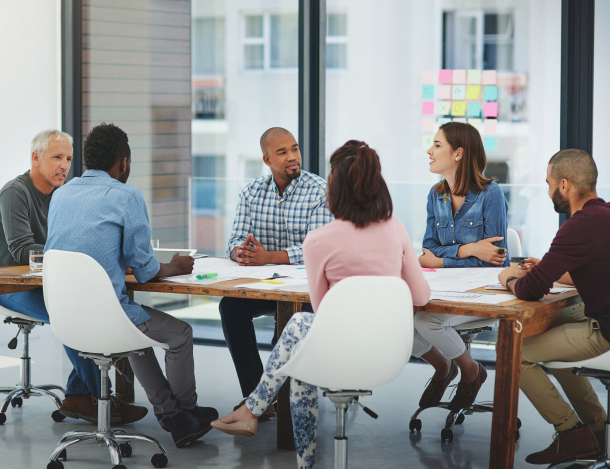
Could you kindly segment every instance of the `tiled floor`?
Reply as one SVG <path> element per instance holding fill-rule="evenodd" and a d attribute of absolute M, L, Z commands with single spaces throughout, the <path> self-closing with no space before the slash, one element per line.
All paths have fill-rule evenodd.
<path fill-rule="evenodd" d="M 445 411 L 431 408 L 422 414 L 423 425 L 422 434 L 409 434 L 408 423 L 431 372 L 427 365 L 408 364 L 397 380 L 374 391 L 373 396 L 362 401 L 380 415 L 378 420 L 373 420 L 356 407 L 348 412 L 349 468 L 407 468 L 440 468 L 463 469 L 488 468 L 491 414 L 478 414 L 467 418 L 465 423 L 456 428 L 454 442 L 442 444 L 439 437 L 446 415 Z M 262 423 L 256 438 L 232 437 L 214 430 L 190 448 L 178 450 L 173 444 L 169 435 L 158 426 L 153 416 L 149 414 L 143 421 L 124 427 L 130 431 L 147 434 L 160 440 L 169 452 L 170 467 L 187 469 L 203 467 L 234 468 L 292 468 L 296 466 L 294 453 L 275 450 L 276 429 L 274 421 Z M 8 408 L 6 425 L 0 426 L 0 468 L 45 469 L 48 455 L 63 433 L 70 430 L 93 429 L 92 425 L 68 419 L 61 423 L 54 423 L 49 416 L 55 407 L 47 398 L 33 398 L 25 402 L 22 409 Z M 227 348 L 195 346 L 195 354 L 199 404 L 217 407 L 222 415 L 228 413 L 241 398 L 236 377 Z M 31 340 L 31 351 L 34 383 L 64 383 L 69 371 L 69 363 L 62 348 L 52 335 L 49 326 L 34 329 Z M 525 397 L 521 396 L 519 415 L 523 423 L 520 440 L 517 444 L 516 468 L 534 467 L 524 463 L 525 455 L 548 446 L 554 431 L 539 416 Z M 334 408 L 328 400 L 321 398 L 320 421 L 318 431 L 317 468 L 333 468 L 333 439 L 335 420 Z M 65 469 L 112 468 L 107 450 L 92 443 L 80 443 L 70 449 Z M 14 359 L 20 356 L 21 342 L 17 350 L 12 351 L 5 347 L 15 331 L 14 326 L 0 325 L 0 385 L 10 385 L 18 380 L 19 369 Z M 151 468 L 150 458 L 154 452 L 151 445 L 135 442 L 133 456 L 124 462 L 129 469 Z M 495 373 L 490 370 L 488 380 L 481 393 L 481 400 L 492 399 Z M 141 388 L 136 385 L 137 403 L 150 407 Z M 596 388 L 605 403 L 605 389 L 595 382 Z M 264 360 L 269 353 L 262 353 Z"/>

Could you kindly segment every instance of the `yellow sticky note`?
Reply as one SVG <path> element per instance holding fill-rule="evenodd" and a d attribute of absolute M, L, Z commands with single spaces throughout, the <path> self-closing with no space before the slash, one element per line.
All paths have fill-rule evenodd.
<path fill-rule="evenodd" d="M 454 116 L 465 116 L 466 112 L 466 107 L 465 102 L 459 101 L 454 101 L 452 104 L 452 110 L 451 114 Z"/>
<path fill-rule="evenodd" d="M 474 100 L 479 99 L 480 93 L 480 86 L 468 86 L 467 88 L 466 95 L 466 99 L 472 99 Z"/>

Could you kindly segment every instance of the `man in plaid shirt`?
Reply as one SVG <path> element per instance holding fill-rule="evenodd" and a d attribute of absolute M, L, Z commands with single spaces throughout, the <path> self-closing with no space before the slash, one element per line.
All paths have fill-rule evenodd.
<path fill-rule="evenodd" d="M 264 133 L 260 141 L 264 161 L 273 174 L 256 179 L 242 191 L 227 251 L 230 258 L 243 266 L 256 266 L 268 264 L 303 264 L 302 244 L 308 232 L 334 220 L 326 205 L 326 181 L 317 175 L 301 170 L 301 157 L 298 144 L 291 132 L 275 126 Z M 243 397 L 248 396 L 256 387 L 263 373 L 263 365 L 259 355 L 253 323 L 254 318 L 276 311 L 278 302 L 252 299 L 224 297 L 219 304 L 224 334 L 237 371 Z M 271 406 L 262 417 L 270 417 L 275 412 Z M 313 312 L 310 304 L 303 304 L 303 311 Z"/>

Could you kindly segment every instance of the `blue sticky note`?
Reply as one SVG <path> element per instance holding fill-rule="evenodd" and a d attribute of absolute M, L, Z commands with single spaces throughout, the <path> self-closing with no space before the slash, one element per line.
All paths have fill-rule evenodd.
<path fill-rule="evenodd" d="M 497 138 L 493 137 L 484 137 L 484 142 L 483 140 L 485 152 L 486 151 L 487 151 L 491 152 L 496 151 L 497 142 Z"/>
<path fill-rule="evenodd" d="M 488 101 L 496 101 L 498 98 L 498 87 L 496 86 L 484 86 L 483 100 Z"/>
<path fill-rule="evenodd" d="M 481 103 L 479 102 L 469 102 L 468 105 L 467 116 L 477 117 L 480 116 L 481 112 Z"/>
<path fill-rule="evenodd" d="M 422 99 L 428 100 L 429 99 L 434 99 L 434 85 L 423 85 L 422 88 Z"/>
<path fill-rule="evenodd" d="M 439 127 L 447 123 L 452 121 L 452 118 L 438 118 L 438 123 Z"/>

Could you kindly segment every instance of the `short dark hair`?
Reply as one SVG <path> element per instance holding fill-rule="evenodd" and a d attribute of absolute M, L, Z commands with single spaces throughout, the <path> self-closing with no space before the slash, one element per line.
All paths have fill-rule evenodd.
<path fill-rule="evenodd" d="M 262 135 L 260 139 L 260 145 L 263 155 L 267 154 L 267 141 L 270 136 L 282 135 L 291 134 L 291 132 L 284 128 L 278 127 L 272 127 L 265 131 Z"/>
<path fill-rule="evenodd" d="M 375 150 L 369 147 L 364 141 L 350 140 L 334 152 L 330 159 L 331 173 L 328 184 L 328 204 L 329 210 L 336 218 L 350 221 L 361 229 L 374 222 L 388 219 L 392 216 L 393 208 L 392 200 L 386 183 L 381 173 L 381 167 L 379 158 Z"/>
<path fill-rule="evenodd" d="M 550 159 L 549 164 L 551 167 L 551 176 L 558 181 L 565 179 L 571 182 L 575 187 L 581 196 L 596 190 L 596 186 L 598 174 L 596 164 L 592 157 L 585 151 L 577 149 L 566 149 L 558 152 Z"/>
<path fill-rule="evenodd" d="M 455 152 L 459 148 L 463 148 L 464 153 L 456 171 L 455 185 L 452 193 L 457 196 L 466 196 L 470 191 L 479 192 L 486 190 L 484 186 L 490 184 L 493 180 L 487 178 L 483 175 L 486 165 L 486 156 L 481 136 L 477 129 L 470 124 L 457 122 L 449 122 L 444 124 L 440 127 L 448 143 Z M 451 192 L 447 181 L 443 180 L 434 187 L 437 194 L 447 194 Z"/>
<path fill-rule="evenodd" d="M 84 162 L 87 169 L 91 169 L 108 171 L 119 161 L 124 158 L 130 159 L 131 155 L 127 134 L 121 129 L 113 124 L 103 123 L 92 128 L 88 134 L 84 146 Z"/>

